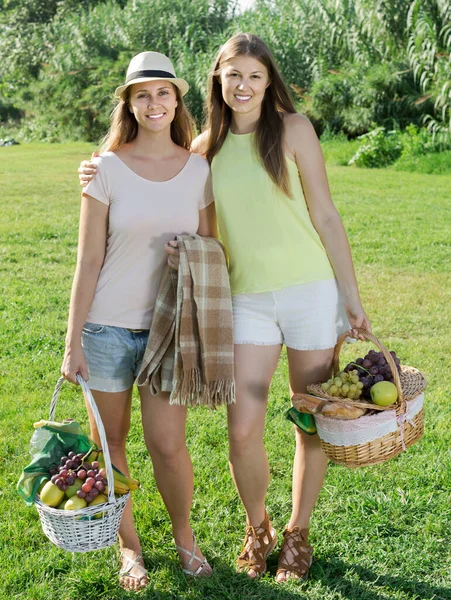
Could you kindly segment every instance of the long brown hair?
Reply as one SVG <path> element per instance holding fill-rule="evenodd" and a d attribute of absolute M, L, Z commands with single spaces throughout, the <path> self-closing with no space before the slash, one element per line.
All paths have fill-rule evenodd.
<path fill-rule="evenodd" d="M 110 129 L 102 141 L 99 152 L 114 151 L 136 138 L 138 131 L 138 124 L 133 114 L 129 109 L 129 102 L 131 85 L 125 91 L 123 97 L 119 99 L 111 114 L 110 121 Z M 190 151 L 194 128 L 194 122 L 190 114 L 185 105 L 179 89 L 172 84 L 176 93 L 177 105 L 174 119 L 171 124 L 171 138 L 174 143 Z"/>
<path fill-rule="evenodd" d="M 258 154 L 265 169 L 275 184 L 286 194 L 291 197 L 291 190 L 285 156 L 283 150 L 283 113 L 297 113 L 289 91 L 281 76 L 274 58 L 268 47 L 262 39 L 252 33 L 237 33 L 224 44 L 218 54 L 208 81 L 208 93 L 206 106 L 208 135 L 206 155 L 210 163 L 215 155 L 220 151 L 231 125 L 232 119 L 232 112 L 229 106 L 223 101 L 221 85 L 219 80 L 222 66 L 230 60 L 239 56 L 250 56 L 256 59 L 264 65 L 268 71 L 270 84 L 266 89 L 255 133 L 255 143 Z"/>

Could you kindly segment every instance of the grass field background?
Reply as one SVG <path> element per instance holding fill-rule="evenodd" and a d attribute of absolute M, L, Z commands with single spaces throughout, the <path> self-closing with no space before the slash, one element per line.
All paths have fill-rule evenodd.
<path fill-rule="evenodd" d="M 310 530 L 315 557 L 309 581 L 278 587 L 274 582 L 277 553 L 270 557 L 270 572 L 257 583 L 235 573 L 234 564 L 244 533 L 244 513 L 228 472 L 225 411 L 190 410 L 187 434 L 196 476 L 193 522 L 198 540 L 216 572 L 210 580 L 190 581 L 181 572 L 171 538 L 169 520 L 156 489 L 142 435 L 138 402 L 135 398 L 128 448 L 132 474 L 142 480 L 142 488 L 134 494 L 136 520 L 151 584 L 141 597 L 165 600 L 178 598 L 223 600 L 307 598 L 311 600 L 435 600 L 451 598 L 451 496 L 450 317 L 451 175 L 432 175 L 336 166 L 336 154 L 345 155 L 347 149 L 326 149 L 331 188 L 349 236 L 364 304 L 371 318 L 375 334 L 407 364 L 420 368 L 429 382 L 426 397 L 426 432 L 424 438 L 406 453 L 383 465 L 351 471 L 331 463 Z M 0 598 L 32 600 L 109 600 L 134 597 L 117 586 L 118 548 L 76 556 L 56 548 L 43 535 L 37 513 L 19 499 L 15 486 L 22 469 L 29 461 L 28 447 L 33 422 L 46 417 L 62 359 L 69 295 L 76 257 L 79 191 L 76 170 L 80 160 L 90 155 L 89 144 L 26 145 L 0 149 L 0 467 L 0 555 L 1 559 Z M 267 508 L 279 533 L 289 517 L 293 431 L 283 415 L 289 404 L 286 361 L 283 355 L 271 389 L 266 437 L 272 477 Z M 74 417 L 87 424 L 80 392 L 67 383 L 57 409 L 57 418 Z M 369 347 L 361 343 L 347 345 L 345 359 L 362 355 Z"/>

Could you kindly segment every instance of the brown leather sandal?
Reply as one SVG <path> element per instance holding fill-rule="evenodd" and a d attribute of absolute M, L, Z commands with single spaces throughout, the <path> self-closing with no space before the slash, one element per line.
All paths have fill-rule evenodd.
<path fill-rule="evenodd" d="M 269 555 L 277 544 L 277 535 L 275 530 L 271 525 L 268 514 L 265 512 L 265 519 L 259 526 L 255 527 L 248 525 L 246 528 L 246 533 L 241 553 L 237 560 L 237 567 L 240 572 L 247 572 L 251 570 L 255 571 L 257 578 L 266 573 L 266 560 Z"/>
<path fill-rule="evenodd" d="M 281 583 L 291 578 L 296 579 L 307 579 L 312 560 L 313 548 L 307 543 L 308 537 L 308 529 L 301 529 L 297 526 L 290 529 L 286 528 L 283 533 L 284 539 L 279 556 L 278 567 L 276 574 L 276 581 L 279 574 L 286 573 L 286 579 L 278 581 Z"/>

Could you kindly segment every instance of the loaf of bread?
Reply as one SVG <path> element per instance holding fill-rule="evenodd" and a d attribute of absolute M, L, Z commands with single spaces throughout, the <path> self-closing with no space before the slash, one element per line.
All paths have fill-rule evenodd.
<path fill-rule="evenodd" d="M 292 398 L 292 403 L 294 407 L 299 411 L 305 413 L 312 414 L 316 414 L 320 413 L 323 407 L 328 403 L 327 400 L 303 394 L 294 394 Z"/>
<path fill-rule="evenodd" d="M 363 408 L 357 407 L 347 403 L 335 402 L 330 402 L 322 408 L 321 415 L 324 416 L 339 419 L 356 419 L 364 415 L 367 411 Z"/>

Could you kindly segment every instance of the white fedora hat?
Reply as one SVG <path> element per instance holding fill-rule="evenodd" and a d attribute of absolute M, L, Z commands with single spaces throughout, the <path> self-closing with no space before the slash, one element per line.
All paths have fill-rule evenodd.
<path fill-rule="evenodd" d="M 169 81 L 177 87 L 180 91 L 183 97 L 189 89 L 188 83 L 183 79 L 176 77 L 175 71 L 171 61 L 162 53 L 148 51 L 140 53 L 132 58 L 128 67 L 127 71 L 125 84 L 118 87 L 115 91 L 115 95 L 120 98 L 123 98 L 123 92 L 132 84 L 148 81 L 161 80 L 165 80 Z"/>

